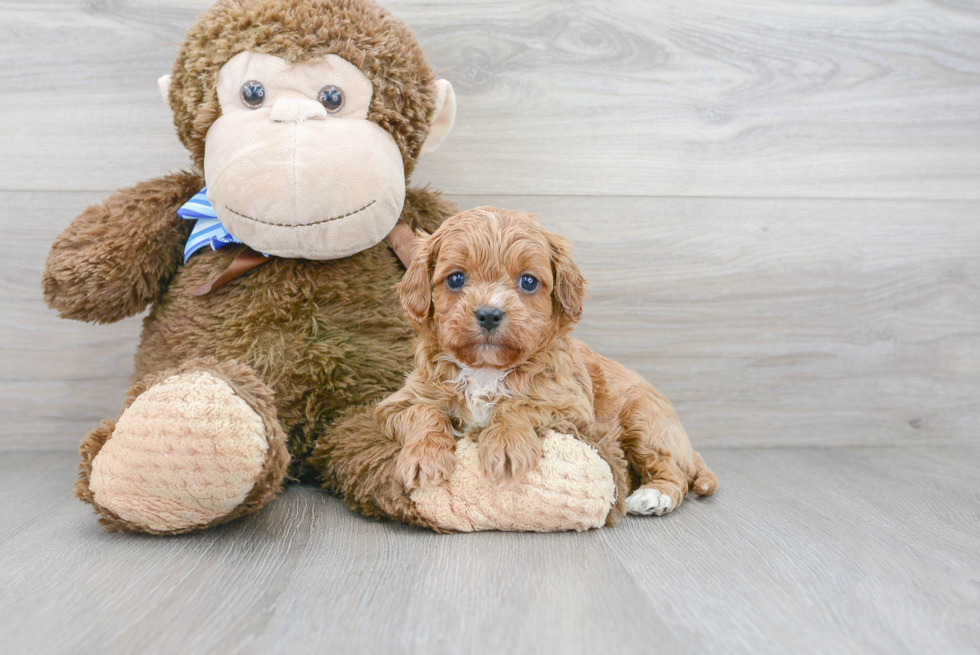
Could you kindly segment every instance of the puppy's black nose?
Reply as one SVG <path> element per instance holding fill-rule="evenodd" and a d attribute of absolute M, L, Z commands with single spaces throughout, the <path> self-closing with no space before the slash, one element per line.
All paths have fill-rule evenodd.
<path fill-rule="evenodd" d="M 485 307 L 477 308 L 475 315 L 477 321 L 483 329 L 489 332 L 495 330 L 500 324 L 504 317 L 504 312 L 497 308 Z"/>

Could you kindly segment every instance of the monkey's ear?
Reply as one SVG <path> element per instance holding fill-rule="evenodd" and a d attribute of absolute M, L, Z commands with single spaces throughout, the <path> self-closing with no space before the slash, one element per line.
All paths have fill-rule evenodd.
<path fill-rule="evenodd" d="M 412 323 L 418 328 L 423 328 L 428 322 L 432 302 L 430 262 L 433 240 L 431 236 L 420 235 L 417 239 L 411 262 L 404 276 L 397 286 L 401 304 Z"/>
<path fill-rule="evenodd" d="M 169 95 L 171 84 L 171 74 L 161 76 L 157 81 L 158 89 L 165 104 L 169 105 Z"/>
<path fill-rule="evenodd" d="M 419 153 L 419 157 L 425 156 L 435 151 L 446 138 L 454 125 L 456 110 L 456 103 L 455 94 L 449 80 L 439 79 L 435 81 L 437 94 L 435 110 L 429 133 Z"/>
<path fill-rule="evenodd" d="M 552 263 L 555 281 L 553 295 L 556 304 L 569 321 L 573 323 L 578 321 L 581 317 L 585 292 L 585 281 L 580 269 L 571 258 L 571 244 L 566 238 L 551 233 L 549 240 L 552 251 Z"/>

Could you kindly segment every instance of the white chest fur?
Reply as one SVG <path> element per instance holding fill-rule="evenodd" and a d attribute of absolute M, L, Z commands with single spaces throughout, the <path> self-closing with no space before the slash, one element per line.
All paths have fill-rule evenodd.
<path fill-rule="evenodd" d="M 465 409 L 469 416 L 461 416 L 467 424 L 466 428 L 483 428 L 488 424 L 494 408 L 501 398 L 510 395 L 505 383 L 505 379 L 508 372 L 490 368 L 470 368 L 460 366 L 460 372 L 455 382 L 457 391 L 462 391 L 464 400 Z"/>

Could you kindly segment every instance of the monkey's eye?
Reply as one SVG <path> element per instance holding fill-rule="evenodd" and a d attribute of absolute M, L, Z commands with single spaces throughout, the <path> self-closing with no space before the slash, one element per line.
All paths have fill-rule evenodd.
<path fill-rule="evenodd" d="M 455 272 L 446 277 L 446 285 L 450 290 L 457 291 L 461 289 L 465 286 L 466 278 L 464 273 L 460 272 Z"/>
<path fill-rule="evenodd" d="M 529 293 L 536 291 L 539 285 L 539 281 L 533 276 L 528 274 L 523 274 L 519 281 L 519 285 L 522 290 Z"/>
<path fill-rule="evenodd" d="M 336 113 L 344 106 L 345 98 L 344 92 L 339 87 L 332 85 L 327 85 L 320 90 L 318 96 L 318 100 L 325 108 L 330 113 Z"/>
<path fill-rule="evenodd" d="M 251 80 L 242 85 L 241 92 L 241 97 L 244 104 L 248 107 L 254 109 L 261 107 L 265 100 L 266 96 L 266 91 L 264 85 L 260 82 L 256 80 Z"/>

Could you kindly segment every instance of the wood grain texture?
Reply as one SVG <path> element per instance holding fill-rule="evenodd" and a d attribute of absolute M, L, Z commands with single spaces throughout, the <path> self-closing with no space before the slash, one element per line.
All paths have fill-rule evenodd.
<path fill-rule="evenodd" d="M 41 296 L 41 273 L 52 242 L 69 221 L 89 204 L 101 200 L 102 193 L 0 193 L 0 203 L 5 201 L 3 213 L 4 236 L 9 245 L 0 270 L 0 380 L 0 447 L 15 446 L 23 448 L 75 448 L 80 439 L 101 420 L 119 413 L 133 367 L 133 356 L 139 341 L 140 318 L 132 318 L 112 325 L 100 326 L 59 319 L 54 311 L 45 306 Z"/>
<path fill-rule="evenodd" d="M 454 83 L 459 99 L 458 127 L 441 151 L 420 166 L 416 178 L 452 193 L 798 197 L 980 198 L 980 6 L 972 2 L 746 2 L 715 0 L 687 3 L 635 0 L 572 3 L 559 0 L 461 2 L 389 0 L 386 4 L 414 29 L 433 65 Z M 184 31 L 210 0 L 65 0 L 40 3 L 0 0 L 0 78 L 11 101 L 0 106 L 0 189 L 112 190 L 187 165 L 156 89 L 155 79 L 169 70 Z"/>
<path fill-rule="evenodd" d="M 696 445 L 886 445 L 974 441 L 980 428 L 980 259 L 980 228 L 974 203 L 953 201 L 753 200 L 481 196 L 453 198 L 463 207 L 490 204 L 540 213 L 548 225 L 575 241 L 575 256 L 591 283 L 580 335 L 597 350 L 639 371 L 673 400 Z M 14 243 L 0 277 L 0 448 L 72 448 L 97 421 L 118 413 L 141 327 L 138 318 L 104 327 L 59 320 L 40 300 L 39 278 L 49 244 L 61 228 L 99 194 L 0 192 L 0 201 L 13 218 L 8 236 Z"/>
<path fill-rule="evenodd" d="M 104 534 L 87 508 L 69 496 L 75 461 L 70 453 L 7 453 L 0 461 L 0 508 L 5 518 L 0 529 L 0 642 L 9 653 L 278 653 L 282 652 L 515 653 L 926 653 L 973 653 L 980 637 L 980 582 L 976 545 L 980 536 L 980 450 L 965 448 L 710 449 L 704 454 L 723 484 L 718 497 L 688 502 L 666 518 L 627 518 L 620 527 L 581 534 L 485 534 L 442 536 L 394 524 L 374 522 L 348 512 L 340 500 L 308 487 L 292 487 L 261 514 L 202 534 L 173 538 Z"/>

